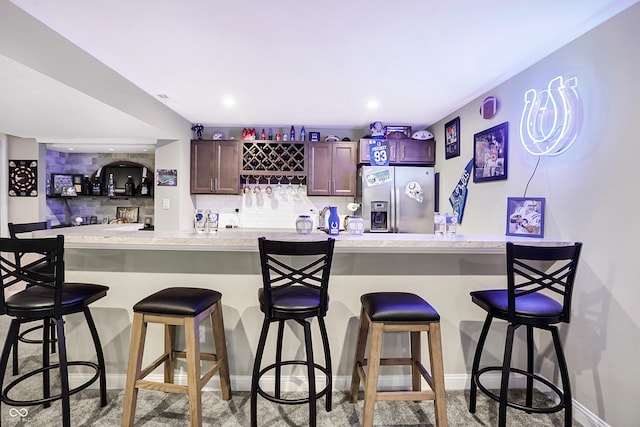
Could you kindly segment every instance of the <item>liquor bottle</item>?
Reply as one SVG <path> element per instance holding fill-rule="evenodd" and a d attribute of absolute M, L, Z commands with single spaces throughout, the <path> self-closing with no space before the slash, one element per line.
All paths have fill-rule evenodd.
<path fill-rule="evenodd" d="M 147 179 L 146 177 L 142 177 L 140 192 L 141 196 L 145 196 L 149 195 L 149 189 Z"/>
<path fill-rule="evenodd" d="M 266 140 L 266 137 L 264 127 L 261 132 L 261 140 Z"/>
<path fill-rule="evenodd" d="M 125 184 L 125 195 L 129 196 L 133 196 L 134 186 L 134 182 L 132 176 L 128 176 L 127 180 Z"/>
<path fill-rule="evenodd" d="M 295 141 L 296 140 L 295 135 L 295 129 L 293 125 L 291 126 L 290 135 L 290 139 L 291 141 Z"/>
<path fill-rule="evenodd" d="M 114 178 L 112 172 L 109 176 L 108 185 L 108 197 L 115 197 L 115 183 Z"/>
<path fill-rule="evenodd" d="M 305 141 L 306 137 L 306 133 L 305 128 L 306 127 L 302 126 L 300 132 L 300 139 L 301 141 Z"/>
<path fill-rule="evenodd" d="M 281 141 L 281 134 L 278 132 L 276 135 L 276 141 Z"/>
<path fill-rule="evenodd" d="M 96 176 L 93 181 L 92 186 L 92 195 L 97 196 L 101 196 L 102 194 L 102 187 L 99 176 Z"/>
<path fill-rule="evenodd" d="M 273 140 L 273 133 L 272 128 L 269 128 L 268 133 L 268 140 Z"/>
<path fill-rule="evenodd" d="M 82 180 L 81 189 L 81 194 L 84 195 L 91 195 L 92 193 L 92 185 L 90 180 L 88 176 L 86 175 L 85 175 Z"/>

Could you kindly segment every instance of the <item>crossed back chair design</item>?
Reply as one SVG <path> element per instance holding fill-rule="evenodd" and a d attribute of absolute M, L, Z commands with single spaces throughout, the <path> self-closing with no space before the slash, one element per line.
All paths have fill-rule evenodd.
<path fill-rule="evenodd" d="M 557 327 L 557 323 L 569 323 L 573 287 L 582 244 L 578 242 L 569 246 L 535 246 L 517 245 L 512 242 L 507 242 L 507 289 L 475 291 L 471 293 L 472 301 L 485 310 L 487 314 L 479 340 L 473 362 L 470 395 L 470 412 L 475 413 L 477 387 L 493 400 L 499 401 L 499 426 L 506 426 L 507 406 L 532 413 L 552 413 L 565 409 L 565 427 L 571 426 L 572 414 L 572 401 L 568 370 Z M 548 380 L 534 372 L 534 351 L 533 328 L 546 330 L 551 333 L 556 354 L 563 390 Z M 491 366 L 479 368 L 480 360 L 491 323 L 494 317 L 508 322 L 504 356 L 502 366 Z M 510 367 L 515 330 L 521 326 L 526 326 L 527 360 L 527 371 Z M 554 391 L 560 401 L 554 407 L 533 407 L 533 381 L 539 381 Z M 526 376 L 526 391 L 524 404 L 508 400 L 509 375 L 512 371 Z M 487 371 L 502 371 L 499 394 L 489 391 L 480 381 L 480 376 Z"/>
<path fill-rule="evenodd" d="M 258 296 L 261 311 L 265 314 L 253 368 L 251 394 L 251 426 L 257 426 L 257 395 L 259 394 L 266 399 L 281 404 L 309 404 L 309 426 L 316 426 L 316 400 L 326 394 L 326 410 L 331 411 L 332 370 L 328 338 L 324 318 L 328 309 L 328 286 L 335 241 L 332 237 L 323 241 L 274 241 L 261 237 L 259 241 L 259 245 L 263 284 Z M 307 367 L 308 387 L 308 397 L 299 399 L 284 399 L 281 395 L 281 379 L 282 367 L 288 365 L 302 365 Z M 282 348 L 285 320 L 292 320 L 303 326 L 307 360 L 282 360 Z M 260 368 L 270 324 L 278 321 L 276 361 L 264 368 Z M 311 338 L 310 318 L 318 318 L 324 351 L 325 367 L 314 362 Z M 260 379 L 265 373 L 275 370 L 275 390 L 273 394 L 268 393 L 261 388 Z M 326 377 L 326 386 L 317 393 L 314 369 L 321 371 Z"/>
<path fill-rule="evenodd" d="M 28 328 L 21 332 L 13 345 L 13 375 L 17 375 L 19 371 L 19 359 L 18 346 L 19 342 L 30 344 L 43 344 L 43 340 L 28 338 L 27 335 L 35 331 L 43 328 L 43 324 Z M 19 235 L 30 233 L 34 231 L 44 230 L 48 229 L 46 220 L 37 222 L 23 223 L 8 223 L 8 229 L 11 238 L 20 238 Z M 56 340 L 55 339 L 55 323 L 52 322 L 49 324 L 50 334 L 51 353 L 55 353 Z M 45 263 L 37 267 L 42 271 L 52 273 L 52 263 Z M 19 267 L 22 260 L 22 256 L 16 253 L 16 262 Z"/>
<path fill-rule="evenodd" d="M 41 404 L 48 407 L 52 401 L 62 400 L 62 426 L 70 426 L 70 395 L 80 391 L 99 379 L 101 406 L 106 406 L 106 379 L 104 358 L 96 327 L 88 307 L 93 302 L 105 296 L 108 290 L 107 286 L 79 283 L 64 283 L 64 236 L 58 236 L 54 238 L 34 239 L 0 239 L 0 276 L 2 287 L 0 294 L 0 315 L 7 315 L 12 318 L 0 359 L 0 378 L 1 402 L 13 406 L 32 406 Z M 40 321 L 47 325 L 53 321 L 57 330 L 58 363 L 51 364 L 48 350 L 42 352 L 42 367 L 21 375 L 5 387 L 4 378 L 11 348 L 17 339 L 21 324 Z M 96 351 L 97 363 L 89 361 L 68 361 L 66 349 L 65 326 L 63 317 L 74 313 L 83 313 L 88 325 Z M 42 375 L 42 397 L 30 400 L 17 400 L 18 397 L 25 398 L 25 388 L 14 390 L 23 381 L 36 375 Z M 68 366 L 87 366 L 95 369 L 95 375 L 84 383 L 72 389 L 69 384 Z M 50 370 L 59 369 L 60 375 L 60 394 L 51 395 Z M 27 288 L 5 298 L 5 290 L 11 286 L 27 283 Z M 46 328 L 43 332 L 43 345 L 45 349 L 49 346 L 50 337 Z M 14 254 L 23 261 L 15 262 Z"/>

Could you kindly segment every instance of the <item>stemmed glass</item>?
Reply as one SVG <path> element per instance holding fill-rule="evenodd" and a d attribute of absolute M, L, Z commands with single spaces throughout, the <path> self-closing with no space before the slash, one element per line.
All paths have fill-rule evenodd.
<path fill-rule="evenodd" d="M 245 184 L 243 188 L 243 193 L 245 194 L 249 194 L 251 191 L 251 189 L 249 185 L 249 176 L 245 176 Z"/>
<path fill-rule="evenodd" d="M 300 176 L 299 179 L 299 185 L 297 190 L 298 194 L 302 195 L 306 194 L 306 191 L 303 185 L 304 182 L 306 178 L 305 176 Z"/>
<path fill-rule="evenodd" d="M 288 194 L 292 194 L 294 191 L 294 189 L 292 185 L 292 182 L 295 176 L 286 176 L 286 178 L 288 181 L 288 185 L 287 192 Z"/>
<path fill-rule="evenodd" d="M 254 189 L 253 187 L 253 192 L 254 194 L 258 194 L 261 190 L 261 188 L 259 184 L 260 180 L 260 178 L 261 177 L 258 176 L 254 177 L 256 182 Z"/>
<path fill-rule="evenodd" d="M 267 181 L 267 185 L 265 189 L 265 193 L 268 195 L 271 195 L 273 191 L 273 190 L 270 184 L 271 184 L 271 176 L 268 176 L 266 177 Z"/>

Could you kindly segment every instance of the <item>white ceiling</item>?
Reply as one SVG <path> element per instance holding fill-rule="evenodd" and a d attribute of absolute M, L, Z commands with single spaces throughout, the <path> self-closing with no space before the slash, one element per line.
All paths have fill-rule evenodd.
<path fill-rule="evenodd" d="M 250 1 L 187 0 L 183 1 L 121 0 L 98 2 L 82 0 L 10 0 L 14 4 L 147 93 L 145 102 L 160 102 L 191 123 L 201 123 L 208 127 L 249 127 L 304 125 L 309 128 L 361 128 L 376 120 L 394 124 L 408 124 L 420 129 L 429 126 L 639 0 L 547 0 L 525 1 L 501 0 L 327 0 L 320 2 L 294 0 Z M 140 139 L 172 137 L 144 118 L 87 91 L 39 73 L 32 62 L 27 66 L 0 50 L 0 132 L 42 139 L 119 139 L 140 143 Z M 0 0 L 0 9 L 16 8 L 6 0 Z M 81 129 L 86 122 L 94 128 Z"/>

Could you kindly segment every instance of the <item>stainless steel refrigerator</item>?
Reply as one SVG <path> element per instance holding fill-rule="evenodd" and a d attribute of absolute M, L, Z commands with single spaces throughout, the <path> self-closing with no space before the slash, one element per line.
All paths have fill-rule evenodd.
<path fill-rule="evenodd" d="M 365 232 L 396 233 L 433 233 L 435 187 L 434 178 L 434 167 L 395 166 L 361 166 L 358 170 L 358 176 L 356 192 L 356 202 L 360 204 L 360 212 L 365 223 Z"/>

